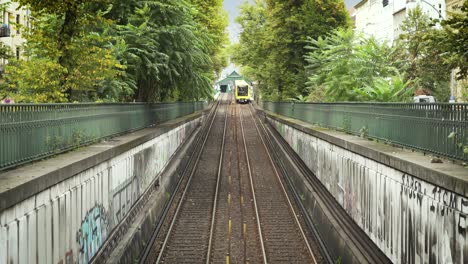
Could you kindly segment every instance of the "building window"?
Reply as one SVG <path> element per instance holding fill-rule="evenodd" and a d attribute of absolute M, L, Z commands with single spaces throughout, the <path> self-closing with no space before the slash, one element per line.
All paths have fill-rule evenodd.
<path fill-rule="evenodd" d="M 20 26 L 21 28 L 20 20 L 20 15 L 18 15 L 20 14 L 16 15 L 16 28 L 17 34 L 20 34 Z"/>
<path fill-rule="evenodd" d="M 387 6 L 389 1 L 388 0 L 384 0 L 382 1 L 383 7 Z"/>
<path fill-rule="evenodd" d="M 16 59 L 19 60 L 20 58 L 20 47 L 16 47 Z"/>

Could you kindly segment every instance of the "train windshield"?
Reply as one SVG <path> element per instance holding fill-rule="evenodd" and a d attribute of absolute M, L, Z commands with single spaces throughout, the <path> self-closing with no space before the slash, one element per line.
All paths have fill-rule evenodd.
<path fill-rule="evenodd" d="M 238 96 L 247 96 L 248 94 L 248 86 L 238 86 L 238 93 L 237 91 Z"/>

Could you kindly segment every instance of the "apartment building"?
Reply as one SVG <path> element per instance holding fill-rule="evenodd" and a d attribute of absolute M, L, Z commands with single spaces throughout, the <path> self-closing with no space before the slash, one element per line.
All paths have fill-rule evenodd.
<path fill-rule="evenodd" d="M 18 3 L 5 0 L 0 0 L 0 19 L 2 23 L 0 27 L 0 41 L 2 45 L 8 46 L 11 50 L 13 56 L 20 58 L 22 53 L 22 46 L 25 41 L 22 35 L 22 27 L 29 27 L 29 11 L 25 8 L 20 8 Z M 3 70 L 3 66 L 9 62 L 5 59 L 0 59 L 0 70 Z"/>
<path fill-rule="evenodd" d="M 401 33 L 401 24 L 406 17 L 408 11 L 419 5 L 423 11 L 431 18 L 445 19 L 446 9 L 446 5 L 445 0 L 363 0 L 354 6 L 355 10 L 355 26 L 356 30 L 368 36 L 373 36 L 377 39 L 383 41 L 388 41 L 393 42 Z"/>

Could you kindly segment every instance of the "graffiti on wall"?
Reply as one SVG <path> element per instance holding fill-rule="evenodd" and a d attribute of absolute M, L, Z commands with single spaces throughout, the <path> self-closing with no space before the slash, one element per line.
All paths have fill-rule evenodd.
<path fill-rule="evenodd" d="M 193 127 L 195 127 L 197 123 L 193 121 L 165 134 L 160 136 L 149 143 L 147 147 L 144 147 L 119 165 L 114 166 L 112 170 L 113 180 L 118 183 L 112 188 L 111 215 L 111 227 L 113 227 L 121 221 L 127 214 L 143 192 L 147 189 L 157 176 L 158 174 L 162 172 L 172 156 L 180 145 L 184 142 L 187 135 L 187 131 L 191 131 Z"/>
<path fill-rule="evenodd" d="M 81 224 L 80 228 L 77 233 L 77 242 L 80 246 L 79 251 L 79 263 L 88 263 L 97 252 L 107 237 L 109 224 L 108 220 L 108 216 L 105 209 L 102 205 L 95 205 L 92 209 L 87 212 Z"/>
<path fill-rule="evenodd" d="M 468 240 L 466 236 L 468 225 L 468 198 L 442 188 L 413 176 L 363 157 L 274 120 L 270 121 L 311 170 L 347 212 L 385 254 L 395 263 L 468 263 Z"/>
<path fill-rule="evenodd" d="M 7 262 L 7 256 L 14 256 L 13 262 L 36 263 L 87 263 L 94 257 L 105 242 L 112 230 L 125 216 L 140 196 L 150 185 L 155 176 L 162 171 L 178 147 L 184 142 L 186 137 L 199 123 L 201 119 L 196 119 L 133 148 L 107 161 L 74 175 L 59 185 L 55 185 L 12 207 L 0 212 L 0 218 L 5 228 L 0 229 L 0 263 Z M 24 237 L 33 238 L 32 247 L 25 251 Z M 50 200 L 52 188 L 55 197 L 60 197 L 56 212 L 55 201 Z M 11 226 L 16 228 L 14 232 L 8 232 L 8 240 L 4 239 L 4 235 L 7 231 L 6 226 Z M 8 243 L 8 241 L 22 241 L 17 243 Z M 32 210 L 23 211 L 24 207 Z"/>
<path fill-rule="evenodd" d="M 140 195 L 140 190 L 138 186 L 138 177 L 134 176 L 122 184 L 118 186 L 118 187 L 113 193 L 112 199 L 113 213 L 113 219 L 112 226 L 114 226 L 120 222 L 125 216 L 134 204 L 138 199 Z"/>

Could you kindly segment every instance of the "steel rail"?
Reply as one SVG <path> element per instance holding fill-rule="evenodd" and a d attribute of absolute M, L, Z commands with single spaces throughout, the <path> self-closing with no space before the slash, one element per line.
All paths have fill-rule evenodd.
<path fill-rule="evenodd" d="M 252 195 L 255 212 L 259 235 L 260 244 L 263 257 L 263 262 L 266 264 L 268 263 L 265 248 L 262 232 L 259 214 L 255 191 L 251 168 L 250 164 L 248 151 L 245 138 L 245 135 L 243 123 L 243 115 L 241 110 L 240 115 L 240 117 L 241 131 L 244 149 L 246 157 L 247 168 L 249 177 Z"/>
<path fill-rule="evenodd" d="M 247 233 L 246 231 L 247 223 L 245 215 L 246 215 L 245 208 L 245 202 L 243 197 L 244 195 L 243 190 L 244 184 L 243 180 L 241 176 L 241 172 L 240 167 L 241 169 L 240 160 L 241 159 L 238 137 L 238 126 L 237 117 L 234 125 L 235 133 L 235 137 L 237 157 L 237 164 L 238 166 L 237 175 L 239 179 L 239 196 L 241 200 L 240 212 L 242 225 L 243 241 L 243 257 L 244 263 L 249 263 L 249 261 L 247 257 Z M 241 115 L 240 112 L 238 105 L 236 103 L 235 112 L 236 117 Z"/>
<path fill-rule="evenodd" d="M 228 115 L 228 108 L 226 108 L 225 114 L 225 118 L 223 134 L 222 144 L 220 152 L 220 156 L 218 166 L 216 185 L 214 198 L 213 205 L 212 218 L 211 222 L 209 239 L 208 244 L 208 249 L 206 257 L 206 264 L 210 264 L 211 252 L 211 248 L 213 243 L 213 239 L 214 227 L 216 218 L 217 202 L 219 193 L 220 181 L 222 172 L 222 168 L 224 155 L 224 150 L 226 138 L 226 134 Z"/>
<path fill-rule="evenodd" d="M 324 203 L 326 208 L 328 208 L 333 218 L 339 225 L 343 227 L 344 232 L 355 241 L 356 248 L 365 256 L 367 256 L 369 263 L 389 263 L 389 260 L 379 248 L 372 247 L 373 243 L 367 235 L 360 230 L 359 226 L 351 220 L 352 221 L 347 220 L 349 217 L 346 212 L 337 202 L 320 181 L 316 179 L 304 163 L 284 140 L 280 140 L 281 136 L 278 131 L 264 126 L 271 134 L 275 134 L 280 138 L 272 137 L 276 142 L 281 150 L 285 152 L 290 160 L 295 165 L 293 166 L 301 172 L 305 177 L 307 181 L 312 187 L 318 198 Z"/>
<path fill-rule="evenodd" d="M 270 128 L 266 126 L 260 121 L 259 122 L 267 133 L 265 133 L 266 137 L 265 137 L 270 146 L 278 165 L 282 171 L 286 182 L 300 209 L 303 213 L 304 220 L 315 238 L 318 244 L 321 253 L 323 257 L 326 262 L 331 264 L 335 263 L 332 259 L 323 240 L 322 240 L 318 230 L 311 217 L 308 213 L 297 190 L 295 189 L 286 166 L 279 156 L 278 152 L 274 150 L 274 143 L 272 142 L 277 142 L 279 145 L 278 139 L 274 138 L 273 134 Z M 288 156 L 288 159 L 295 170 L 303 174 L 305 173 L 296 165 L 296 161 L 294 161 Z M 286 154 L 291 156 L 291 152 Z"/>
<path fill-rule="evenodd" d="M 156 264 L 161 263 L 162 258 L 172 231 L 180 211 L 189 187 L 199 163 L 202 154 L 209 136 L 211 130 L 213 126 L 214 121 L 216 118 L 216 114 L 220 103 L 218 102 L 213 116 L 201 147 L 196 159 L 194 165 L 190 174 L 186 185 L 184 189 L 178 205 L 177 206 L 175 213 L 168 230 L 163 243 L 159 252 L 158 259 L 157 257 Z"/>
<path fill-rule="evenodd" d="M 228 243 L 226 257 L 226 263 L 230 263 L 231 249 L 231 244 L 232 246 L 231 237 L 231 223 L 232 217 L 231 213 L 232 207 L 231 197 L 232 193 L 232 181 L 231 177 L 232 173 L 232 166 L 231 162 L 232 158 L 232 148 L 229 153 L 228 174 L 228 185 L 227 189 L 228 195 L 227 209 L 228 227 L 228 232 L 227 237 Z M 234 124 L 236 123 L 235 112 L 235 108 L 231 107 L 230 111 L 231 119 L 232 120 L 234 120 Z M 232 143 L 234 137 L 232 133 L 231 134 L 230 139 Z M 235 129 L 234 132 L 236 132 Z M 231 105 L 231 100 L 230 103 Z"/>
<path fill-rule="evenodd" d="M 232 234 L 231 230 L 232 210 L 232 195 L 233 191 L 232 176 L 232 166 L 231 161 L 233 156 L 232 151 L 232 147 L 231 147 L 229 156 L 228 175 L 228 202 L 227 207 L 228 229 L 227 239 L 228 241 L 228 246 L 226 256 L 226 263 L 230 263 L 231 252 L 232 244 L 232 237 L 231 239 Z M 230 138 L 231 142 L 237 142 L 237 107 L 231 107 L 231 120 L 234 120 L 233 124 L 234 128 Z M 237 156 L 239 156 L 239 151 L 237 145 L 233 144 L 236 148 Z M 241 221 L 243 224 L 242 209 L 242 204 L 241 207 Z M 246 259 L 245 254 L 245 249 L 244 251 L 244 264 Z M 237 160 L 238 166 L 239 167 L 239 160 Z M 240 187 L 240 193 L 242 192 Z M 245 243 L 243 247 L 245 248 Z M 242 197 L 242 194 L 239 196 Z M 230 104 L 232 104 L 232 100 Z"/>
<path fill-rule="evenodd" d="M 134 216 L 131 212 L 142 204 L 144 204 L 140 207 L 144 207 L 148 201 L 155 191 L 153 188 L 149 188 L 144 191 L 140 199 L 134 204 L 130 210 L 130 213 L 127 213 L 121 221 L 115 226 L 113 231 L 108 235 L 106 240 L 103 244 L 98 252 L 90 261 L 90 263 L 104 263 L 103 259 L 106 258 L 106 247 L 111 246 L 109 247 L 113 248 L 114 239 L 110 239 L 115 235 L 120 236 L 120 229 L 125 227 L 130 221 L 134 220 Z M 186 139 L 185 144 L 192 142 L 192 144 L 197 144 L 199 140 L 197 140 L 199 134 L 202 129 L 195 129 L 190 137 Z M 144 250 L 140 255 L 138 259 L 140 263 L 144 262 L 147 258 L 152 247 L 148 246 Z M 147 245 L 153 245 L 156 237 L 161 226 L 162 226 L 162 222 L 157 225 L 157 226 L 152 233 L 150 239 L 150 243 Z M 161 219 L 165 218 L 172 202 L 174 198 L 174 195 L 169 201 L 165 207 L 162 215 Z M 162 173 L 151 182 L 150 186 L 154 186 L 161 178 Z M 183 179 L 183 176 L 177 183 L 176 190 L 179 187 Z M 177 148 L 176 153 L 185 147 L 182 145 Z M 184 168 L 184 172 L 187 170 L 188 164 Z M 187 163 L 190 163 L 190 159 Z M 147 195 L 149 199 L 146 199 Z"/>
<path fill-rule="evenodd" d="M 313 263 L 317 264 L 318 263 L 316 259 L 306 235 L 297 216 L 297 214 L 294 208 L 290 199 L 287 191 L 284 185 L 277 169 L 270 154 L 267 146 L 258 125 L 257 124 L 257 120 L 254 116 L 251 109 L 252 105 L 249 105 L 249 112 L 252 117 L 253 121 L 254 119 L 254 124 L 262 142 L 262 144 L 269 158 L 269 160 L 274 171 L 278 181 L 280 185 L 284 195 L 287 201 L 290 211 L 293 216 L 299 230 L 305 243 L 309 253 L 312 258 L 313 262 Z M 266 130 L 264 126 L 263 128 L 265 132 L 266 132 Z"/>
<path fill-rule="evenodd" d="M 148 257 L 151 253 L 152 248 L 159 234 L 161 228 L 174 200 L 177 195 L 172 195 L 164 210 L 160 220 L 157 226 L 154 230 L 151 236 L 149 244 L 143 252 L 143 255 L 139 259 L 139 263 L 146 263 Z M 189 170 L 190 166 L 195 159 L 196 155 L 190 155 L 190 157 L 183 169 L 182 176 L 179 180 L 174 191 L 174 194 L 178 192 L 182 183 L 184 178 L 183 175 L 186 175 L 187 171 Z M 200 135 L 197 138 L 194 144 L 196 146 L 200 145 L 201 141 L 203 137 L 201 136 L 203 132 L 207 129 L 208 125 L 209 124 L 205 124 L 199 131 Z M 214 119 L 217 110 L 219 105 L 219 102 L 214 105 L 212 109 L 208 115 L 208 118 L 212 117 Z"/>

